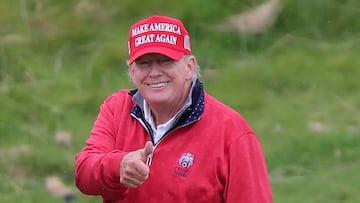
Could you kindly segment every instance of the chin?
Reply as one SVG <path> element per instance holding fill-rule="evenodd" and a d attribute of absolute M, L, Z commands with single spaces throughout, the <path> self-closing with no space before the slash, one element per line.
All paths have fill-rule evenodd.
<path fill-rule="evenodd" d="M 169 99 L 169 97 L 165 97 L 153 95 L 152 96 L 147 98 L 147 102 L 150 103 L 159 104 L 163 104 L 168 103 Z"/>

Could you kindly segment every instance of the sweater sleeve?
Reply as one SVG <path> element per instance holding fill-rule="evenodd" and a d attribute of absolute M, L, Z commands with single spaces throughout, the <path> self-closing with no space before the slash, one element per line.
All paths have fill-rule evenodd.
<path fill-rule="evenodd" d="M 229 174 L 224 196 L 226 203 L 273 203 L 272 194 L 263 152 L 259 141 L 255 134 L 251 132 L 239 136 L 231 143 L 229 148 L 228 171 Z"/>
<path fill-rule="evenodd" d="M 116 132 L 113 106 L 111 97 L 101 105 L 99 113 L 90 134 L 90 136 L 86 142 L 86 145 L 81 152 L 76 155 L 75 170 L 75 178 L 77 187 L 85 194 L 92 195 L 101 195 L 104 199 L 109 200 L 122 199 L 126 194 L 129 189 L 120 183 L 120 163 L 126 152 L 115 149 Z"/>

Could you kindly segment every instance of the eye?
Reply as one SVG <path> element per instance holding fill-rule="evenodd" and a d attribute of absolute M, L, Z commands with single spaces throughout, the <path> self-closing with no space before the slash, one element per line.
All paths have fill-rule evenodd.
<path fill-rule="evenodd" d="M 159 64 L 162 66 L 169 66 L 175 61 L 169 58 L 163 58 L 159 60 Z"/>
<path fill-rule="evenodd" d="M 140 67 L 146 67 L 150 66 L 152 62 L 150 61 L 152 60 L 138 60 L 140 61 L 135 61 L 136 64 Z"/>

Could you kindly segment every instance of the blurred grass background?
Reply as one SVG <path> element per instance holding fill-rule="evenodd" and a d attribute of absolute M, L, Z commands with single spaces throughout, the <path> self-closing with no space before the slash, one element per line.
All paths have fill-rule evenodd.
<path fill-rule="evenodd" d="M 139 1 L 135 0 L 112 1 L 66 0 L 61 1 L 41 0 L 1 0 L 0 5 L 0 184 L 1 203 L 49 202 L 60 202 L 64 201 L 47 194 L 45 187 L 45 177 L 57 174 L 68 186 L 74 187 L 73 172 L 75 155 L 83 147 L 103 99 L 118 89 L 132 87 L 128 80 L 125 62 L 127 58 L 127 33 L 130 25 L 141 18 L 154 14 L 169 15 L 183 19 L 191 34 L 193 50 L 202 69 L 202 77 L 206 90 L 241 113 L 256 131 L 263 145 L 268 165 L 275 202 L 317 202 L 342 202 L 351 203 L 360 202 L 359 186 L 360 150 L 360 79 L 360 2 L 356 0 L 282 0 L 282 9 L 276 24 L 263 34 L 242 36 L 234 32 L 221 32 L 211 26 L 231 15 L 240 13 L 263 2 L 262 0 L 211 0 L 185 0 L 178 4 L 171 4 L 164 0 Z M 56 144 L 55 137 L 60 133 L 71 134 L 71 143 L 67 146 Z M 77 199 L 73 202 L 99 202 L 100 198 L 85 196 L 77 192 Z"/>

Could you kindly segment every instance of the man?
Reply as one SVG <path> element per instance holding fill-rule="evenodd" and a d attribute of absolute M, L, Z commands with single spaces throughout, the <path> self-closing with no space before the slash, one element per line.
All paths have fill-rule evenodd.
<path fill-rule="evenodd" d="M 137 88 L 133 90 L 121 90 L 106 99 L 102 105 L 86 146 L 76 157 L 75 177 L 77 186 L 85 195 L 101 195 L 104 201 L 108 203 L 162 202 L 171 203 L 179 202 L 214 203 L 268 203 L 273 201 L 265 162 L 261 146 L 253 130 L 238 113 L 206 93 L 199 79 L 199 67 L 191 51 L 189 34 L 181 21 L 166 16 L 152 16 L 138 22 L 131 27 L 129 33 L 129 58 L 128 62 L 130 79 Z"/>

